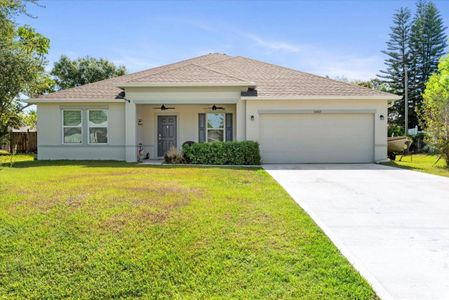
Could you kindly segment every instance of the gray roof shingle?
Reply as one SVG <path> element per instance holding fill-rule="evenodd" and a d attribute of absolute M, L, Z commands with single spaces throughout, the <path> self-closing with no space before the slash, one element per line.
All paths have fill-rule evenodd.
<path fill-rule="evenodd" d="M 234 57 L 218 53 L 205 55 L 158 67 L 134 73 L 60 91 L 41 96 L 38 99 L 59 100 L 65 100 L 75 99 L 79 100 L 120 99 L 122 90 L 119 86 L 137 83 L 172 83 L 183 82 L 216 84 L 237 83 L 252 83 L 256 85 L 257 95 L 262 97 L 329 96 L 377 96 L 384 97 L 393 95 L 311 74 L 272 64 L 263 62 L 248 58 L 239 56 Z"/>

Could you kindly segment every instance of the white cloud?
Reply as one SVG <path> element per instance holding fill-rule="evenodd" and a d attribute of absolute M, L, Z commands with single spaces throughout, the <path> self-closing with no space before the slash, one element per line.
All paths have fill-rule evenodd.
<path fill-rule="evenodd" d="M 132 72 L 139 71 L 145 69 L 151 68 L 157 66 L 156 64 L 151 64 L 149 58 L 142 57 L 124 54 L 124 55 L 119 56 L 111 59 L 114 64 L 119 65 L 123 65 L 127 68 L 128 72 Z"/>
<path fill-rule="evenodd" d="M 176 22 L 183 22 L 187 28 L 192 27 L 203 31 L 201 40 L 186 44 L 181 47 L 174 47 L 169 43 L 163 43 L 151 40 L 141 40 L 131 47 L 112 49 L 111 59 L 114 63 L 125 65 L 129 72 L 137 71 L 212 52 L 217 52 L 248 56 L 323 76 L 336 77 L 345 77 L 351 80 L 364 80 L 375 78 L 379 71 L 383 66 L 383 56 L 379 55 L 365 55 L 357 52 L 356 47 L 352 48 L 340 45 L 326 44 L 325 40 L 318 44 L 311 44 L 291 37 L 287 40 L 280 38 L 240 29 L 230 24 L 199 19 L 176 20 Z"/>
<path fill-rule="evenodd" d="M 270 50 L 274 50 L 286 52 L 297 53 L 301 51 L 301 47 L 297 45 L 287 42 L 283 41 L 279 41 L 269 40 L 261 37 L 257 35 L 245 33 L 240 33 L 243 37 L 251 40 L 261 47 Z"/>
<path fill-rule="evenodd" d="M 352 80 L 366 80 L 375 78 L 383 64 L 383 58 L 379 55 L 364 56 L 347 50 L 332 51 L 314 46 L 308 46 L 303 48 L 303 51 L 297 57 L 295 67 L 305 71 L 325 76 L 334 77 L 345 77 Z"/>
<path fill-rule="evenodd" d="M 366 80 L 375 78 L 383 64 L 383 58 L 379 55 L 375 55 L 365 56 L 348 49 L 337 49 L 331 45 L 325 47 L 311 44 L 303 44 L 293 43 L 289 41 L 276 40 L 276 41 L 253 34 L 240 32 L 239 35 L 244 38 L 252 40 L 258 46 L 266 50 L 263 59 L 267 57 L 274 62 L 303 71 L 313 73 L 319 75 L 333 77 L 345 77 L 351 80 Z"/>

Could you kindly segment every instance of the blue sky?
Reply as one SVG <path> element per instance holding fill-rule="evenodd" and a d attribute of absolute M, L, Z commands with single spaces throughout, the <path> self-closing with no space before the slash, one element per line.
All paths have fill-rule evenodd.
<path fill-rule="evenodd" d="M 17 22 L 30 24 L 52 41 L 48 58 L 51 64 L 63 54 L 73 58 L 87 55 L 107 58 L 118 64 L 123 64 L 132 72 L 211 52 L 219 52 L 231 55 L 241 55 L 318 74 L 353 79 L 372 79 L 383 66 L 384 57 L 381 53 L 387 40 L 393 12 L 403 5 L 414 9 L 415 1 L 360 0 L 356 1 L 221 1 L 126 1 L 114 0 L 110 1 L 40 0 L 42 7 L 30 6 L 29 12 L 38 18 L 20 17 Z M 445 19 L 449 26 L 449 1 L 434 1 Z"/>

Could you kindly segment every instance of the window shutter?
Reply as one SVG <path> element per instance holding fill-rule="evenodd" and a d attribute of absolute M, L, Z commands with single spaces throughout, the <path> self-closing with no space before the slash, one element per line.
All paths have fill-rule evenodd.
<path fill-rule="evenodd" d="M 233 139 L 233 117 L 232 113 L 226 113 L 226 141 L 232 141 Z"/>
<path fill-rule="evenodd" d="M 206 138 L 206 117 L 205 113 L 201 113 L 199 114 L 198 115 L 198 142 L 203 143 L 201 142 L 205 142 Z"/>

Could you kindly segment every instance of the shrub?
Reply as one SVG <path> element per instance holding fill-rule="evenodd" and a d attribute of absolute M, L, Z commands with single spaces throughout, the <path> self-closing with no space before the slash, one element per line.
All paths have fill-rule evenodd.
<path fill-rule="evenodd" d="M 191 145 L 185 145 L 183 148 L 184 158 L 188 163 L 197 164 L 226 165 L 259 165 L 261 158 L 260 159 L 259 145 L 257 142 L 249 141 L 242 141 L 240 142 L 223 142 L 203 143 L 199 143 Z"/>
<path fill-rule="evenodd" d="M 165 154 L 164 156 L 164 160 L 166 163 L 173 164 L 177 164 L 184 163 L 184 159 L 182 153 L 178 151 L 175 147 L 171 147 Z"/>

